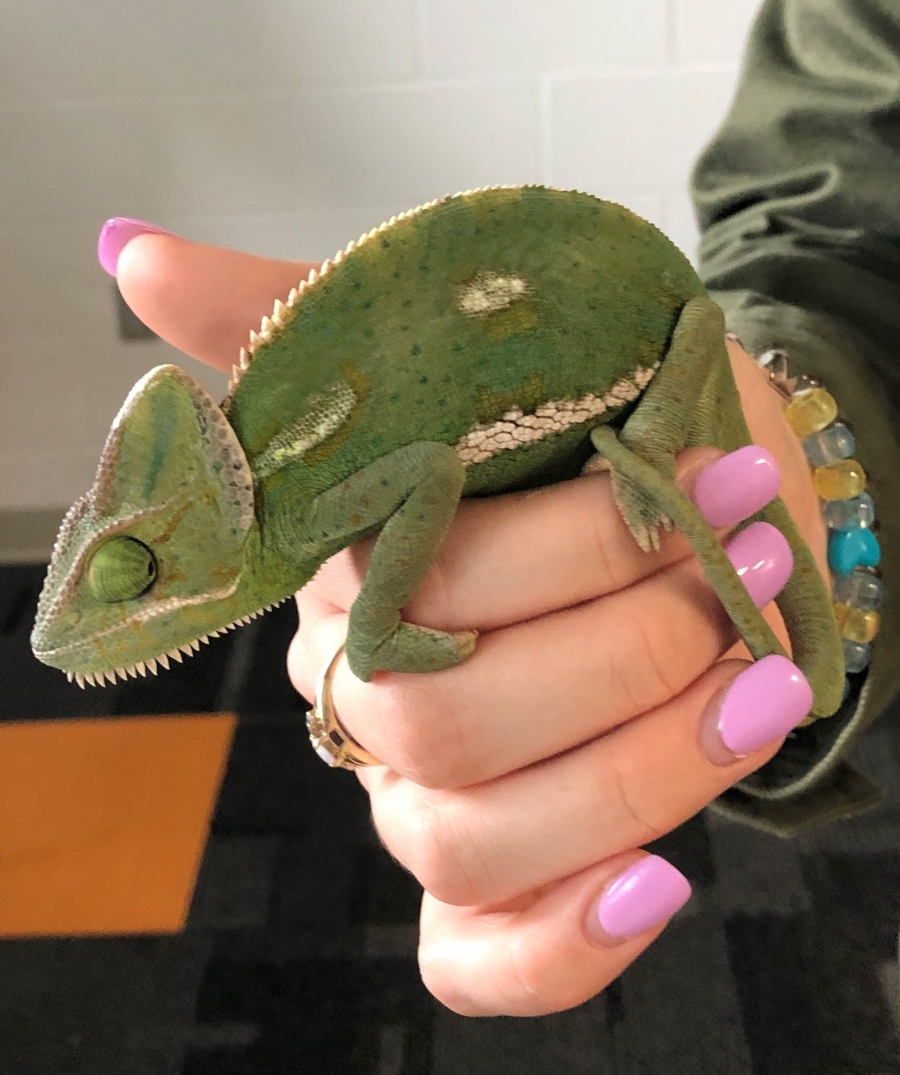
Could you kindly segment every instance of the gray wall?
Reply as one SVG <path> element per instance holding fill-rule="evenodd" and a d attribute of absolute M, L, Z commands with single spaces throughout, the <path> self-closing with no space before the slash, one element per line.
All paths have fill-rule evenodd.
<path fill-rule="evenodd" d="M 97 265 L 94 250 L 100 224 L 112 215 L 137 216 L 200 240 L 283 257 L 322 258 L 391 214 L 438 196 L 482 184 L 538 182 L 590 191 L 623 202 L 660 225 L 690 253 L 697 239 L 684 186 L 691 162 L 724 113 L 734 84 L 741 46 L 758 0 L 164 0 L 7 0 L 0 8 L 0 512 L 62 508 L 87 488 L 109 424 L 132 383 L 153 364 L 177 360 L 220 393 L 221 382 L 159 342 L 126 344 L 118 341 L 111 283 Z"/>

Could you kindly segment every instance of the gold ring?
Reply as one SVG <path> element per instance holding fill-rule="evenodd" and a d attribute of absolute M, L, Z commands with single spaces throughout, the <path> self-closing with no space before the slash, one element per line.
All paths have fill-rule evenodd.
<path fill-rule="evenodd" d="M 330 766 L 351 769 L 368 766 L 379 766 L 384 764 L 355 741 L 346 731 L 340 723 L 333 705 L 331 693 L 333 675 L 338 661 L 345 651 L 343 642 L 326 666 L 318 679 L 314 705 L 307 715 L 307 725 L 312 745 L 318 756 Z"/>

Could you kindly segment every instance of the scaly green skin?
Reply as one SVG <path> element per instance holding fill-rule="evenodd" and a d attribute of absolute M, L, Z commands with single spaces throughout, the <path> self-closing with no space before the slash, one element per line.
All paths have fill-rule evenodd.
<path fill-rule="evenodd" d="M 116 420 L 94 485 L 63 526 L 40 606 L 32 643 L 39 659 L 91 681 L 142 671 L 288 596 L 304 585 L 328 556 L 380 529 L 362 591 L 351 612 L 346 654 L 354 673 L 367 680 L 378 670 L 421 671 L 450 667 L 472 651 L 475 633 L 444 634 L 400 622 L 399 615 L 431 565 L 461 495 L 488 495 L 576 477 L 595 450 L 611 467 L 618 506 L 642 548 L 657 545 L 660 526 L 682 528 L 755 658 L 781 650 L 705 522 L 673 483 L 675 453 L 687 445 L 712 445 L 729 451 L 750 442 L 723 342 L 723 320 L 687 260 L 657 229 L 623 208 L 582 194 L 531 187 L 470 191 L 405 214 L 353 244 L 264 322 L 249 361 L 221 410 L 177 367 L 159 367 L 138 383 Z M 795 554 L 795 571 L 778 601 L 787 622 L 795 659 L 813 685 L 817 716 L 836 710 L 844 684 L 841 650 L 830 601 L 808 550 L 779 500 L 759 514 L 783 529 Z"/>

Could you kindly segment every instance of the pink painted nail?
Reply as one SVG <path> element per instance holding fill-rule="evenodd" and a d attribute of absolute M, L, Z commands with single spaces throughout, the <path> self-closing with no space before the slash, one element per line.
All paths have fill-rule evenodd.
<path fill-rule="evenodd" d="M 691 894 L 691 887 L 688 881 L 675 867 L 659 856 L 647 855 L 629 867 L 613 881 L 588 914 L 586 930 L 592 941 L 609 944 L 609 938 L 617 939 L 634 936 L 668 919 L 687 902 Z"/>
<path fill-rule="evenodd" d="M 803 720 L 813 705 L 813 693 L 803 673 L 786 657 L 774 654 L 758 660 L 735 678 L 724 693 L 713 701 L 701 721 L 701 745 L 714 764 L 727 764 L 739 757 L 783 737 Z M 731 755 L 722 755 L 720 743 Z"/>
<path fill-rule="evenodd" d="M 748 518 L 771 501 L 777 495 L 780 483 L 780 472 L 774 457 L 764 448 L 754 445 L 750 445 L 730 453 L 704 469 L 696 480 L 693 493 L 694 502 L 710 525 L 718 527 L 730 527 Z"/>
<path fill-rule="evenodd" d="M 148 233 L 174 235 L 173 233 L 157 226 L 134 218 L 117 218 L 106 221 L 101 230 L 98 241 L 98 258 L 103 269 L 112 276 L 116 276 L 118 259 L 122 250 L 130 240 L 141 234 Z"/>
<path fill-rule="evenodd" d="M 766 522 L 757 522 L 749 525 L 726 545 L 725 551 L 757 607 L 762 608 L 780 592 L 788 580 L 793 569 L 793 554 L 787 541 L 777 528 Z"/>

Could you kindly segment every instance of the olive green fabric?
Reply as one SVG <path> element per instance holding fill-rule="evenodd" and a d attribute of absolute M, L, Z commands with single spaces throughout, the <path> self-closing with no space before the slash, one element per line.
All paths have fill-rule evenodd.
<path fill-rule="evenodd" d="M 864 809 L 879 800 L 878 789 L 841 759 L 858 731 L 884 712 L 900 688 L 900 614 L 896 582 L 900 577 L 900 206 L 900 5 L 894 0 L 766 0 L 749 41 L 739 87 L 726 120 L 696 166 L 691 187 L 702 233 L 699 270 L 713 297 L 725 308 L 728 326 L 752 353 L 774 344 L 790 351 L 792 370 L 818 377 L 832 393 L 857 439 L 857 455 L 869 475 L 869 489 L 875 501 L 886 596 L 869 674 L 853 677 L 853 688 L 838 715 L 795 732 L 772 762 L 718 800 L 714 809 L 782 836 Z"/>

